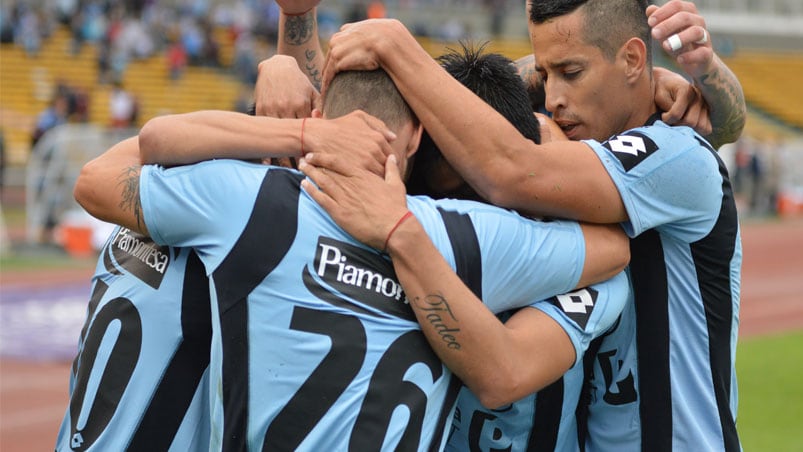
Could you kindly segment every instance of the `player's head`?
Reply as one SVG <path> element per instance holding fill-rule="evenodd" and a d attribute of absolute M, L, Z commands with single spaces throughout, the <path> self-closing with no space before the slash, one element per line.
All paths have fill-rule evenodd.
<path fill-rule="evenodd" d="M 451 49 L 437 59 L 444 69 L 451 75 L 506 118 L 510 122 L 526 137 L 536 142 L 540 141 L 539 125 L 533 114 L 526 88 L 511 60 L 499 54 L 483 53 L 484 45 L 477 48 L 462 42 L 459 50 Z M 408 181 L 408 192 L 412 194 L 425 194 L 436 198 L 481 199 L 477 194 L 449 164 L 429 136 L 425 133 Z"/>
<path fill-rule="evenodd" d="M 381 69 L 370 71 L 348 71 L 338 72 L 329 84 L 322 101 L 322 115 L 328 119 L 334 119 L 348 114 L 356 110 L 361 110 L 383 121 L 398 137 L 391 144 L 396 153 L 401 173 L 406 174 L 407 161 L 417 150 L 421 137 L 422 129 L 417 118 L 396 87 L 389 75 Z"/>
<path fill-rule="evenodd" d="M 646 0 L 527 0 L 529 19 L 528 24 L 537 70 L 545 79 L 546 107 L 570 139 L 592 139 L 602 140 L 630 128 L 642 125 L 654 110 L 651 82 L 651 44 L 650 29 L 646 19 Z"/>

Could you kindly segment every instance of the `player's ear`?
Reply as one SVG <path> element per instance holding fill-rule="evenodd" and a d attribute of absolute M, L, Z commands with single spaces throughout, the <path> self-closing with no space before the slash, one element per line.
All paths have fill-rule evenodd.
<path fill-rule="evenodd" d="M 311 117 L 317 119 L 323 118 L 322 117 L 323 115 L 320 109 L 316 108 L 314 108 L 311 113 Z"/>
<path fill-rule="evenodd" d="M 412 157 L 417 151 L 420 144 L 421 139 L 423 132 L 423 126 L 420 122 L 415 128 L 411 136 L 410 141 L 407 147 L 406 154 L 408 158 Z"/>

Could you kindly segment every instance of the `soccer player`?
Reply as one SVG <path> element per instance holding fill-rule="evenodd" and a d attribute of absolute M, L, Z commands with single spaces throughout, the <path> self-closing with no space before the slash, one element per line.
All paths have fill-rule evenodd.
<path fill-rule="evenodd" d="M 228 450 L 272 448 L 286 449 L 441 448 L 457 388 L 425 341 L 388 262 L 381 253 L 359 244 L 337 227 L 299 186 L 303 176 L 291 170 L 233 161 L 219 160 L 178 168 L 143 167 L 140 177 L 125 177 L 141 194 L 108 182 L 109 174 L 120 175 L 127 162 L 139 162 L 135 141 L 126 140 L 86 167 L 76 186 L 76 197 L 91 213 L 153 236 L 157 242 L 193 246 L 206 266 L 213 289 L 213 317 L 212 388 L 218 389 L 213 405 L 212 448 Z M 458 272 L 496 312 L 530 304 L 616 274 L 624 266 L 628 252 L 616 228 L 529 220 L 507 211 L 475 203 L 411 198 L 411 209 L 425 221 L 433 238 Z M 389 78 L 381 72 L 349 72 L 331 87 L 324 104 L 326 117 L 337 117 L 360 106 L 390 124 L 398 138 L 392 144 L 403 173 L 408 156 L 414 153 L 420 131 Z M 277 123 L 295 132 L 295 143 L 290 147 L 278 133 L 274 145 L 298 152 L 300 120 L 263 119 L 264 124 Z M 120 210 L 120 199 L 141 200 L 141 208 Z M 626 291 L 627 283 L 620 273 L 612 282 Z M 321 129 L 326 121 L 311 119 L 311 129 Z M 359 112 L 342 118 L 361 120 Z M 449 331 L 441 330 L 443 340 L 450 341 Z M 600 323 L 611 324 L 615 318 L 601 318 Z M 519 243 L 532 244 L 523 253 Z M 620 310 L 611 300 L 611 313 Z"/>
<path fill-rule="evenodd" d="M 625 449 L 682 450 L 689 447 L 710 450 L 739 450 L 739 441 L 735 426 L 736 386 L 734 363 L 738 321 L 741 250 L 738 219 L 725 166 L 709 143 L 687 127 L 671 127 L 661 121 L 652 98 L 654 84 L 650 69 L 650 31 L 643 3 L 623 0 L 555 1 L 530 2 L 530 32 L 537 67 L 545 79 L 546 106 L 568 137 L 578 141 L 536 145 L 521 136 L 495 112 L 443 73 L 403 26 L 395 21 L 369 21 L 346 26 L 330 40 L 325 86 L 328 72 L 377 67 L 387 70 L 445 156 L 479 193 L 493 202 L 531 214 L 580 219 L 603 223 L 620 222 L 632 238 L 630 274 L 634 285 L 638 356 L 637 402 L 611 408 L 630 410 L 635 421 L 601 433 Z M 390 243 L 394 266 L 410 297 L 441 293 L 453 309 L 464 297 L 449 297 L 442 263 L 429 247 L 397 247 Z M 310 162 L 334 173 L 353 174 L 354 169 L 318 152 Z M 360 221 L 372 221 L 380 232 L 395 224 L 402 206 L 384 209 L 384 220 L 360 217 Z M 397 227 L 394 237 L 416 237 L 416 244 L 426 238 L 413 220 Z M 460 317 L 446 327 L 470 331 Z M 446 354 L 458 355 L 454 350 L 441 350 L 441 358 L 454 369 Z M 416 280 L 422 288 L 414 291 Z"/>
<path fill-rule="evenodd" d="M 199 451 L 208 450 L 209 438 L 208 368 L 211 338 L 211 311 L 208 282 L 201 262 L 192 249 L 157 245 L 149 237 L 119 226 L 111 235 L 101 252 L 93 279 L 93 289 L 70 378 L 70 402 L 61 426 L 56 444 L 56 451 L 165 450 Z"/>

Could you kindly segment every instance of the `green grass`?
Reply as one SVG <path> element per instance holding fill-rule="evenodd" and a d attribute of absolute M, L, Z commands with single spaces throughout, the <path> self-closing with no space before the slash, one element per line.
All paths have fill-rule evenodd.
<path fill-rule="evenodd" d="M 748 452 L 803 452 L 803 331 L 781 335 L 740 341 L 737 350 L 737 375 L 739 387 L 739 404 L 737 425 L 744 450 Z"/>

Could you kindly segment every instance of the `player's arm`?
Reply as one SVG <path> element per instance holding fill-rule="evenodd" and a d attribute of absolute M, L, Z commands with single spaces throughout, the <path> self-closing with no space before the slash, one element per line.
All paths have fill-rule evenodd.
<path fill-rule="evenodd" d="M 143 234 L 148 235 L 140 199 L 140 174 L 142 167 L 139 158 L 137 137 L 132 137 L 118 143 L 103 154 L 84 165 L 74 187 L 74 198 L 91 215 L 101 220 L 123 226 Z"/>
<path fill-rule="evenodd" d="M 340 149 L 349 148 L 366 156 L 362 160 L 374 162 L 374 166 L 369 169 L 377 173 L 382 173 L 385 156 L 392 152 L 389 141 L 395 139 L 395 135 L 387 129 L 382 121 L 361 111 L 356 111 L 335 119 L 323 120 L 316 109 L 311 119 L 283 119 L 248 115 L 234 112 L 218 111 L 202 111 L 157 117 L 150 120 L 142 127 L 139 136 L 139 145 L 143 164 L 158 163 L 166 166 L 188 164 L 219 158 L 251 160 L 273 157 L 300 157 L 304 151 L 316 151 L 336 156 Z"/>
<path fill-rule="evenodd" d="M 302 119 L 279 119 L 227 111 L 208 110 L 187 113 L 159 116 L 146 122 L 139 133 L 139 142 L 142 164 L 183 165 L 218 158 L 245 159 L 257 159 L 269 157 L 300 157 Z"/>
<path fill-rule="evenodd" d="M 324 79 L 324 87 L 331 74 L 345 69 L 368 69 L 381 65 L 389 74 L 424 126 L 452 165 L 480 195 L 491 202 L 535 216 L 549 216 L 605 223 L 621 222 L 628 218 L 617 189 L 597 156 L 588 146 L 578 142 L 554 142 L 539 146 L 522 136 L 506 119 L 451 76 L 434 61 L 400 22 L 393 20 L 374 20 L 347 25 L 331 39 Z M 327 167 L 327 161 L 315 165 Z"/>
<path fill-rule="evenodd" d="M 317 6 L 321 0 L 278 0 L 277 3 L 282 10 L 279 19 L 279 35 L 276 53 L 293 57 L 315 88 L 319 91 L 321 87 L 321 74 L 324 63 L 324 56 L 318 35 L 317 12 Z"/>
<path fill-rule="evenodd" d="M 318 35 L 316 8 L 320 0 L 278 0 L 281 11 L 279 19 L 279 32 L 277 46 L 277 54 L 260 62 L 257 69 L 257 78 L 254 90 L 255 110 L 256 115 L 286 118 L 297 118 L 308 117 L 319 102 L 321 75 L 324 58 Z"/>
<path fill-rule="evenodd" d="M 653 36 L 671 56 L 684 73 L 691 77 L 695 86 L 701 93 L 706 102 L 710 116 L 711 132 L 705 136 L 714 147 L 736 141 L 740 136 L 746 121 L 746 107 L 743 90 L 737 78 L 713 50 L 712 41 L 704 20 L 692 2 L 672 0 L 661 6 L 650 5 L 646 11 Z M 665 118 L 668 122 L 683 121 L 683 113 L 680 109 L 667 110 Z"/>

